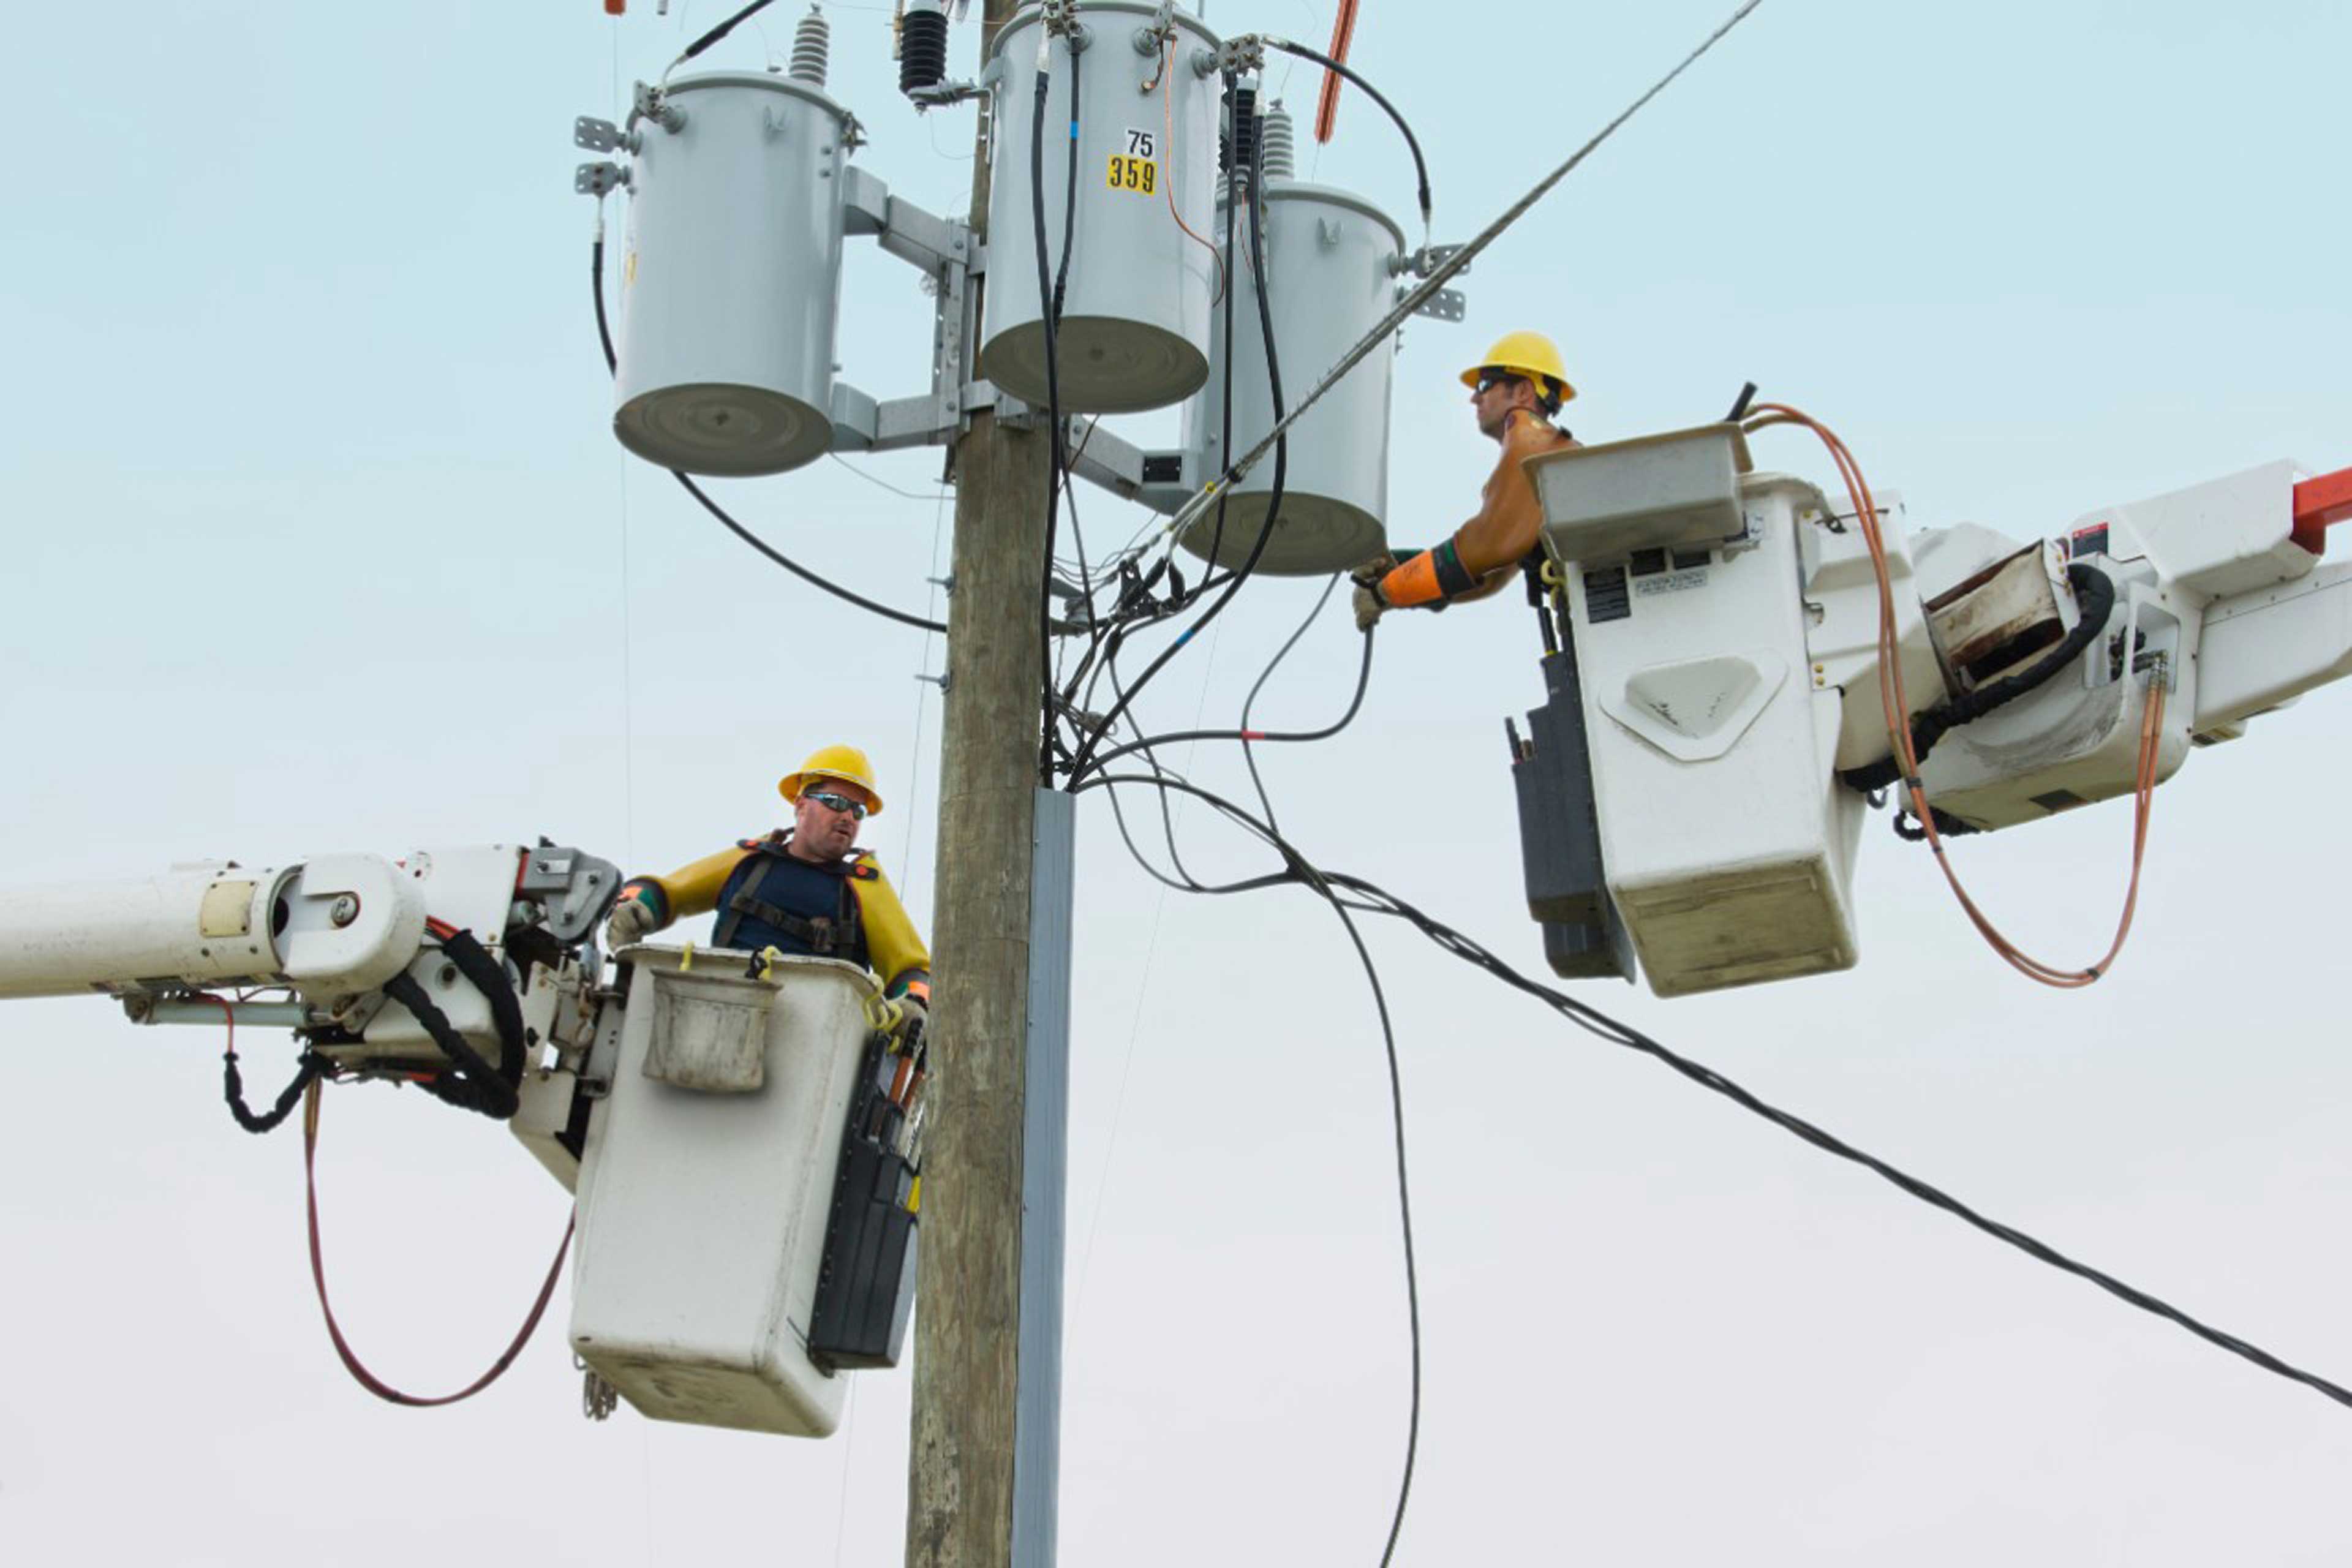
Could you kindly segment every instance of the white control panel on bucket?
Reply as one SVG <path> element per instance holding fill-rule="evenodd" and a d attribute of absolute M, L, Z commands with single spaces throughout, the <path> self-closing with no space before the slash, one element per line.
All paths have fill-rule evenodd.
<path fill-rule="evenodd" d="M 1748 457 L 1738 427 L 1727 425 L 1545 455 L 1528 464 L 1545 513 L 1544 545 L 1565 576 L 1606 880 L 1652 989 L 1663 997 L 1849 967 L 1858 957 L 1850 883 L 1864 800 L 1838 783 L 1832 766 L 1842 722 L 1841 694 L 1811 680 L 1801 580 L 1800 513 L 1829 510 L 1814 488 L 1784 477 L 1743 475 Z"/>

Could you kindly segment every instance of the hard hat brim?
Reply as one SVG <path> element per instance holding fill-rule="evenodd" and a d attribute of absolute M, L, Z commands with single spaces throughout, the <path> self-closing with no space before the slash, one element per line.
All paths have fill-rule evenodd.
<path fill-rule="evenodd" d="M 778 784 L 779 794 L 789 803 L 796 802 L 811 781 L 821 779 L 833 779 L 856 785 L 866 795 L 869 803 L 867 812 L 868 818 L 879 816 L 885 807 L 878 793 L 862 780 L 835 771 L 819 769 L 798 771 L 785 775 Z"/>
<path fill-rule="evenodd" d="M 1501 370 L 1531 381 L 1550 380 L 1560 388 L 1559 400 L 1562 405 L 1577 396 L 1576 388 L 1566 380 L 1539 372 L 1532 372 L 1505 365 L 1482 364 L 1465 370 L 1459 376 L 1461 384 L 1475 391 L 1480 376 L 1489 370 Z"/>

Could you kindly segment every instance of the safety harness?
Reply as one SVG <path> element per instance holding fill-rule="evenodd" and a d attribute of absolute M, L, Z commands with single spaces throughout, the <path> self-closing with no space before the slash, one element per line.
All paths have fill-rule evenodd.
<path fill-rule="evenodd" d="M 797 867 L 840 879 L 838 900 L 835 915 L 808 917 L 785 909 L 759 896 L 770 877 L 788 857 L 789 831 L 781 831 L 763 839 L 740 841 L 740 847 L 762 858 L 741 887 L 725 900 L 712 938 L 717 947 L 731 948 L 745 919 L 758 920 L 805 946 L 809 953 L 869 966 L 866 932 L 854 882 L 877 879 L 879 871 L 865 858 L 868 851 L 856 847 L 842 860 L 823 863 L 795 860 Z"/>

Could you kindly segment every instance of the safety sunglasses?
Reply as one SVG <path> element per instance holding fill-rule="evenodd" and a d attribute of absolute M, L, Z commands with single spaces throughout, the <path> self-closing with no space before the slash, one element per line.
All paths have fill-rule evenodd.
<path fill-rule="evenodd" d="M 1481 395 L 1498 385 L 1519 381 L 1525 378 L 1514 374 L 1495 370 L 1481 372 L 1475 384 L 1475 392 Z"/>
<path fill-rule="evenodd" d="M 834 812 L 849 814 L 855 820 L 863 820 L 868 814 L 868 806 L 851 798 L 835 793 L 812 790 L 806 793 L 802 798 L 813 801 Z"/>

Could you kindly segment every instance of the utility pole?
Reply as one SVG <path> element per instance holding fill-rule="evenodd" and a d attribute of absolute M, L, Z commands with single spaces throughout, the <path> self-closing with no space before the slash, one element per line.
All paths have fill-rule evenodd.
<path fill-rule="evenodd" d="M 1058 1405 L 1067 987 L 1068 796 L 1044 796 L 1038 776 L 1050 432 L 1011 427 L 982 408 L 952 449 L 956 498 L 935 896 L 937 1006 L 929 1092 L 934 1101 L 923 1175 L 906 1560 L 908 1568 L 1043 1568 L 1053 1562 Z M 989 125 L 983 99 L 969 223 L 984 243 L 990 195 Z M 1017 0 L 986 0 L 982 35 L 982 65 Z M 1047 868 L 1047 894 L 1039 900 L 1039 866 Z"/>

